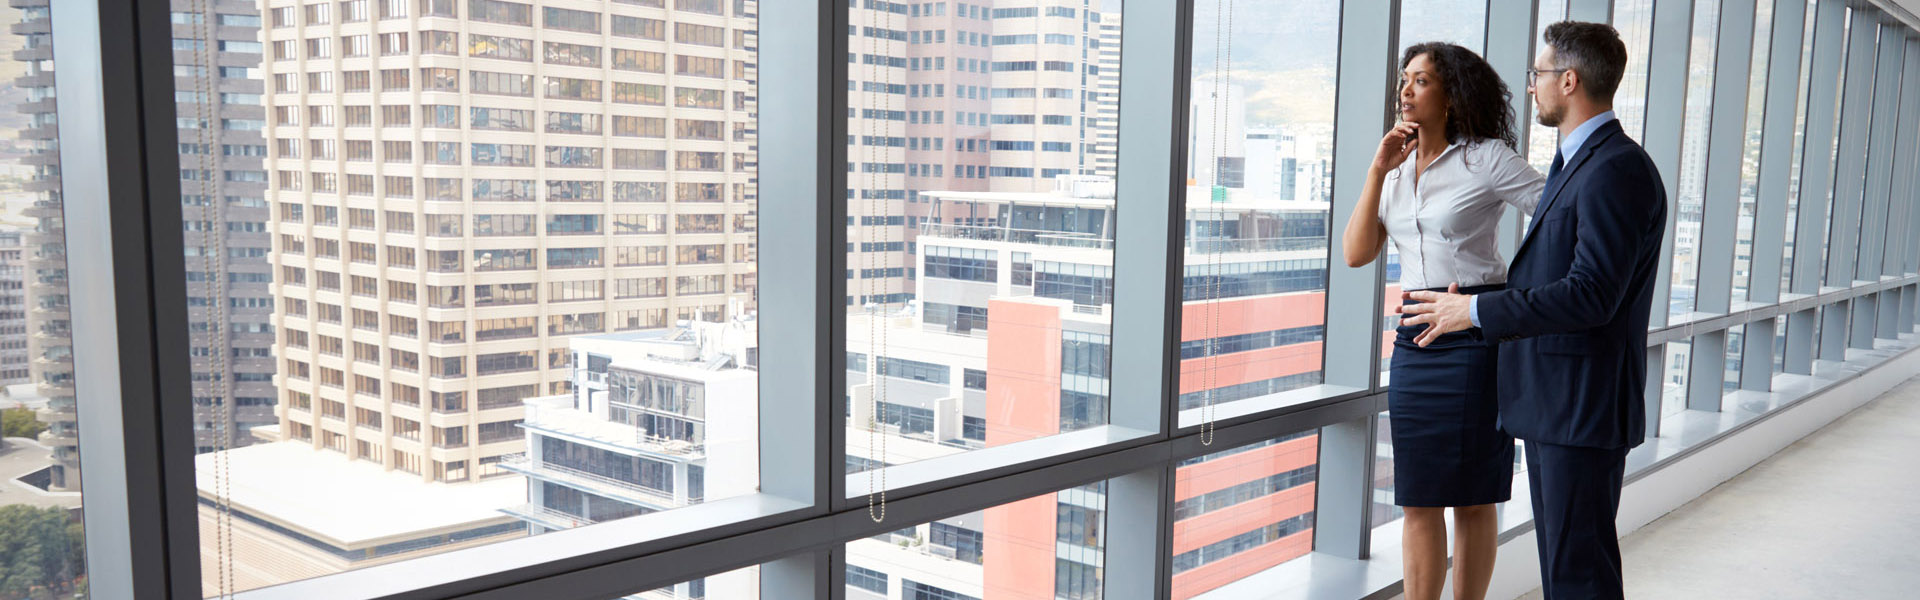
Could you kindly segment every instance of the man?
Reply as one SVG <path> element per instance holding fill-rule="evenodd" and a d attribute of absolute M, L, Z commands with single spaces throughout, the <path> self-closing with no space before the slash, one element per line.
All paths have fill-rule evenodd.
<path fill-rule="evenodd" d="M 1627 60 L 1625 48 L 1616 31 L 1605 24 L 1562 22 L 1546 28 L 1544 47 L 1528 74 L 1539 123 L 1558 128 L 1563 138 L 1531 227 L 1512 261 L 1507 289 L 1473 296 L 1433 292 L 1410 292 L 1406 323 L 1432 325 L 1416 341 L 1423 346 L 1444 333 L 1479 326 L 1488 338 L 1505 343 L 1499 357 L 1499 419 L 1502 429 L 1525 442 L 1545 598 L 1552 600 L 1624 597 L 1615 521 L 1627 450 L 1643 441 L 1645 425 L 1646 332 L 1668 202 L 1658 172 L 1642 148 L 1626 136 L 1610 108 Z"/>

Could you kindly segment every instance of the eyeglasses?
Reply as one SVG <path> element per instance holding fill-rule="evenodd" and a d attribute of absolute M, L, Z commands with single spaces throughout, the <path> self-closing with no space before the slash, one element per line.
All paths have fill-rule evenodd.
<path fill-rule="evenodd" d="M 1543 69 L 1528 68 L 1526 72 L 1528 79 L 1528 87 L 1533 87 L 1535 82 L 1541 74 L 1548 73 L 1562 73 L 1573 70 L 1569 68 Z"/>

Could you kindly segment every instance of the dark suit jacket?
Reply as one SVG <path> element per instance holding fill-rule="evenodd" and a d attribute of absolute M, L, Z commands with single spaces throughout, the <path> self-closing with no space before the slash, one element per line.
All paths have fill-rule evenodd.
<path fill-rule="evenodd" d="M 1562 445 L 1601 448 L 1629 448 L 1641 443 L 1645 431 L 1646 342 L 1651 304 L 1668 203 L 1658 171 L 1643 149 L 1624 134 L 1617 120 L 1599 127 L 1565 164 L 1557 179 L 1548 185 L 1529 233 L 1517 251 L 1509 271 L 1508 288 L 1479 296 L 1477 309 L 1484 335 L 1503 344 L 1498 357 L 1500 428 L 1519 439 Z"/>

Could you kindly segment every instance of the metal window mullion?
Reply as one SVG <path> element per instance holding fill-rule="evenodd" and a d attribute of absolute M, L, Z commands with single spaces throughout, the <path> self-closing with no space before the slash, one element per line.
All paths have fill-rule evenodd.
<path fill-rule="evenodd" d="M 1102 585 L 1105 600 L 1167 600 L 1171 593 L 1172 508 L 1174 501 L 1174 463 L 1154 463 L 1141 470 L 1108 479 L 1107 487 L 1103 546 Z"/>
<path fill-rule="evenodd" d="M 1756 0 L 1721 0 L 1717 25 L 1715 67 L 1708 126 L 1702 220 L 1695 285 L 1695 312 L 1725 314 L 1731 309 L 1732 275 L 1742 181 L 1748 99 L 1751 72 Z M 1695 336 L 1690 346 L 1688 409 L 1720 411 L 1725 374 L 1727 331 L 1717 330 Z"/>
<path fill-rule="evenodd" d="M 1567 20 L 1600 23 L 1611 23 L 1614 15 L 1613 0 L 1568 0 Z"/>
<path fill-rule="evenodd" d="M 1836 141 L 1836 122 L 1845 54 L 1845 20 L 1848 8 L 1842 3 L 1828 0 L 1816 2 L 1812 61 L 1810 67 L 1808 93 L 1797 209 L 1791 291 L 1796 294 L 1810 295 L 1819 293 L 1827 230 L 1825 221 L 1834 169 L 1833 152 Z M 1817 309 L 1808 309 L 1788 315 L 1783 371 L 1794 374 L 1812 374 Z"/>
<path fill-rule="evenodd" d="M 845 286 L 834 265 L 840 246 L 821 242 L 821 231 L 837 231 L 831 206 L 840 205 L 832 185 L 836 153 L 814 151 L 822 146 L 844 150 L 845 144 L 818 144 L 819 140 L 843 139 L 844 109 L 835 113 L 831 99 L 839 87 L 828 83 L 833 68 L 844 65 L 833 43 L 846 37 L 821 35 L 845 9 L 835 0 L 813 2 L 767 2 L 760 5 L 759 18 L 770 23 L 820 23 L 817 27 L 768 27 L 760 29 L 759 96 L 781 100 L 761 103 L 758 129 L 760 157 L 758 177 L 762 192 L 758 210 L 767 222 L 781 224 L 759 232 L 760 286 L 779 302 L 761 304 L 758 411 L 760 486 L 761 492 L 810 503 L 814 514 L 827 510 L 829 486 L 820 484 L 844 469 L 822 427 L 842 412 L 828 374 L 844 370 L 844 339 L 832 325 L 846 311 L 834 298 L 835 283 Z"/>
<path fill-rule="evenodd" d="M 846 478 L 849 417 L 844 403 L 851 402 L 847 380 L 848 312 L 845 303 L 849 292 L 847 277 L 850 245 L 848 221 L 853 202 L 857 199 L 849 175 L 848 143 L 851 103 L 843 82 L 851 81 L 852 69 L 849 65 L 852 55 L 850 36 L 838 34 L 852 27 L 851 2 L 843 5 L 839 0 L 817 0 L 822 14 L 815 20 L 828 35 L 819 43 L 825 62 L 819 76 L 820 101 L 826 105 L 821 118 L 827 122 L 822 141 L 825 178 L 822 197 L 828 206 L 820 209 L 827 214 L 825 251 L 831 253 L 823 287 L 827 303 L 834 305 L 826 317 L 827 330 L 819 334 L 828 338 L 825 361 L 829 391 L 822 400 L 831 405 L 826 409 L 825 434 L 828 458 L 827 470 L 818 475 L 825 479 L 826 497 L 824 505 L 835 512 L 852 506 Z M 866 361 L 877 373 L 876 354 L 870 348 Z M 768 12 L 763 4 L 761 12 L 764 23 Z"/>
<path fill-rule="evenodd" d="M 1641 143 L 1663 177 L 1668 200 L 1667 215 L 1653 298 L 1654 310 L 1650 311 L 1650 326 L 1659 327 L 1668 324 L 1674 249 L 1674 234 L 1678 215 L 1679 177 L 1684 131 L 1688 70 L 1692 36 L 1692 2 L 1654 2 L 1651 30 L 1650 56 L 1675 57 L 1670 60 L 1653 60 L 1649 62 L 1645 129 L 1647 133 Z M 1661 370 L 1650 365 L 1650 374 Z"/>
<path fill-rule="evenodd" d="M 1328 281 L 1323 369 L 1325 383 L 1374 390 L 1378 379 L 1386 253 L 1383 249 L 1375 263 L 1360 268 L 1345 267 L 1342 236 L 1338 234 L 1354 211 L 1380 137 L 1393 122 L 1388 104 L 1393 100 L 1392 84 L 1398 73 L 1395 56 L 1400 0 L 1387 0 L 1387 19 L 1380 18 L 1379 5 L 1355 1 L 1343 2 L 1337 73 L 1331 217 L 1329 231 Z"/>
<path fill-rule="evenodd" d="M 1358 268 L 1345 267 L 1341 231 L 1354 212 L 1380 137 L 1392 122 L 1393 82 L 1398 71 L 1395 59 L 1401 0 L 1387 0 L 1384 20 L 1377 4 L 1354 1 L 1342 2 L 1336 92 L 1333 194 L 1330 234 L 1324 370 L 1326 383 L 1378 390 L 1386 254 L 1383 250 L 1374 264 Z M 1316 495 L 1315 551 L 1351 559 L 1366 559 L 1370 534 L 1369 511 L 1374 418 L 1371 414 L 1321 429 L 1319 453 L 1320 472 Z"/>
<path fill-rule="evenodd" d="M 1859 281 L 1879 281 L 1886 248 L 1887 218 L 1890 212 L 1891 172 L 1900 108 L 1898 103 L 1905 55 L 1905 29 L 1888 15 L 1881 15 L 1883 22 L 1877 47 L 1876 86 L 1871 99 L 1873 120 L 1868 137 L 1868 147 L 1865 154 L 1866 169 L 1857 240 L 1854 280 Z M 1871 349 L 1879 333 L 1879 322 L 1885 308 L 1895 308 L 1888 294 L 1876 293 L 1861 296 L 1855 305 L 1850 336 L 1850 347 Z"/>
<path fill-rule="evenodd" d="M 1912 192 L 1914 177 L 1912 169 L 1893 166 L 1910 162 L 1916 146 L 1915 135 L 1896 135 L 1892 154 L 1886 158 L 1891 173 L 1890 188 L 1887 195 L 1888 207 L 1880 272 L 1882 276 L 1900 277 L 1905 274 L 1906 249 L 1912 243 L 1909 225 L 1914 207 Z M 1894 103 L 1899 121 L 1896 131 L 1911 131 L 1915 128 L 1920 109 L 1920 40 L 1913 31 L 1903 29 L 1899 49 L 1903 57 L 1900 90 Z M 1883 294 L 1877 337 L 1896 340 L 1901 333 L 1911 332 L 1911 321 L 1901 317 L 1908 302 L 1906 286 Z"/>
<path fill-rule="evenodd" d="M 1897 265 L 1894 271 L 1902 275 L 1920 272 L 1920 142 L 1909 140 L 1910 150 L 1899 158 L 1905 166 L 1901 171 L 1907 175 L 1907 185 L 1900 195 L 1900 200 L 1908 205 L 1907 233 L 1895 261 Z M 1912 92 L 1902 103 L 1914 117 L 1914 122 L 1920 125 L 1920 38 L 1909 39 L 1907 63 L 1916 76 L 1912 80 L 1917 82 Z M 1920 308 L 1920 300 L 1913 292 L 1920 291 L 1920 286 L 1909 290 L 1905 312 Z M 1910 328 L 1915 324 L 1913 318 L 1902 318 L 1903 328 Z"/>
<path fill-rule="evenodd" d="M 1649 60 L 1644 131 L 1640 142 L 1662 176 L 1667 196 L 1667 210 L 1652 297 L 1649 327 L 1664 327 L 1668 322 L 1677 215 L 1678 177 L 1683 140 L 1688 59 L 1691 40 L 1692 2 L 1669 1 L 1653 3 L 1649 56 L 1679 57 L 1675 60 Z M 1664 386 L 1665 344 L 1648 351 L 1646 411 L 1649 421 L 1647 436 L 1656 436 Z"/>
<path fill-rule="evenodd" d="M 1826 287 L 1850 287 L 1854 284 L 1862 201 L 1865 190 L 1866 154 L 1873 108 L 1872 97 L 1878 45 L 1879 15 L 1871 9 L 1857 8 L 1852 13 L 1846 60 L 1846 78 L 1842 97 L 1831 214 L 1827 227 L 1828 242 L 1823 282 Z M 1848 344 L 1854 304 L 1867 302 L 1863 297 L 1826 306 L 1821 311 L 1821 333 L 1819 337 L 1819 359 L 1843 362 Z"/>
<path fill-rule="evenodd" d="M 1137 2 L 1127 6 L 1122 25 L 1122 62 L 1119 140 L 1131 141 L 1120 154 L 1116 196 L 1127 199 L 1128 210 L 1116 214 L 1115 295 L 1128 301 L 1116 304 L 1114 321 L 1112 423 L 1169 437 L 1179 424 L 1178 367 L 1184 293 L 1185 158 L 1186 109 L 1190 101 L 1193 5 L 1185 2 Z M 1171 466 L 1157 463 L 1145 469 L 1109 480 L 1105 514 L 1103 588 L 1111 599 L 1165 600 L 1171 589 Z"/>
<path fill-rule="evenodd" d="M 1798 82 L 1800 75 L 1800 52 L 1806 17 L 1805 0 L 1760 0 L 1773 2 L 1760 149 L 1747 298 L 1753 303 L 1770 304 L 1780 301 L 1786 218 L 1787 191 L 1791 175 L 1789 163 L 1796 138 L 1794 128 L 1798 102 Z M 1771 391 L 1777 320 L 1766 319 L 1748 323 L 1743 339 L 1740 385 L 1742 390 Z"/>
<path fill-rule="evenodd" d="M 800 600 L 826 600 L 844 596 L 844 563 L 832 560 L 832 550 L 817 550 L 770 561 L 759 566 L 758 597 Z M 837 574 L 831 567 L 837 564 L 843 568 Z"/>
<path fill-rule="evenodd" d="M 60 62 L 56 88 L 66 232 L 78 421 L 85 502 L 86 562 L 90 594 L 97 597 L 147 599 L 200 596 L 190 371 L 184 348 L 188 345 L 177 141 L 174 118 L 171 27 L 166 5 L 119 0 L 90 2 L 60 2 L 52 12 L 52 36 Z"/>
<path fill-rule="evenodd" d="M 1891 201 L 1899 174 L 1892 168 L 1899 151 L 1912 136 L 1898 136 L 1906 109 L 1900 102 L 1903 88 L 1907 85 L 1905 59 L 1908 31 L 1890 16 L 1886 16 L 1878 46 L 1879 61 L 1876 70 L 1876 89 L 1872 100 L 1874 121 L 1869 138 L 1866 187 L 1858 245 L 1857 280 L 1876 281 L 1885 273 L 1884 262 L 1888 255 L 1889 231 L 1898 231 L 1889 225 L 1897 210 Z M 1875 330 L 1870 327 L 1866 332 L 1870 338 Z"/>
<path fill-rule="evenodd" d="M 1118 135 L 1123 144 L 1118 160 L 1117 195 L 1126 208 L 1115 214 L 1114 295 L 1126 301 L 1115 303 L 1113 320 L 1111 424 L 1165 435 L 1178 425 L 1177 371 L 1181 330 L 1183 243 L 1181 229 L 1185 222 L 1186 190 L 1183 169 L 1186 144 L 1176 142 L 1184 137 L 1188 73 L 1190 66 L 1192 5 L 1174 2 L 1138 2 L 1126 6 L 1121 35 L 1122 53 Z"/>
<path fill-rule="evenodd" d="M 1531 0 L 1488 0 L 1487 15 L 1486 58 L 1503 80 L 1516 83 L 1510 103 L 1514 118 L 1513 128 L 1517 136 L 1517 151 L 1525 158 L 1533 129 L 1530 124 L 1531 95 L 1526 91 L 1526 71 L 1531 65 L 1539 40 L 1532 34 L 1538 28 L 1539 4 Z M 1513 257 L 1523 232 L 1520 210 L 1503 210 L 1498 231 L 1498 244 L 1502 257 Z"/>

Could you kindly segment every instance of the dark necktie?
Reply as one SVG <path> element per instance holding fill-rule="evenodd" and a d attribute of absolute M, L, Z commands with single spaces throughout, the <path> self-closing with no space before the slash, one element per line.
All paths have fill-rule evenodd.
<path fill-rule="evenodd" d="M 1550 167 L 1547 180 L 1547 187 L 1551 188 L 1557 180 L 1557 178 L 1564 165 L 1564 159 L 1562 153 L 1556 150 L 1556 154 Z"/>

